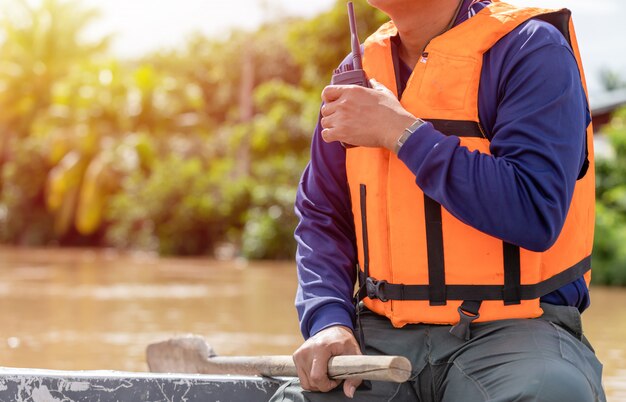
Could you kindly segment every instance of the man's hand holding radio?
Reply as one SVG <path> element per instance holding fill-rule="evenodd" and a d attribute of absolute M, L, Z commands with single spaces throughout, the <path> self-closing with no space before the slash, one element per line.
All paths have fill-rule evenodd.
<path fill-rule="evenodd" d="M 397 141 L 405 129 L 415 122 L 416 117 L 404 109 L 394 93 L 383 85 L 374 80 L 370 80 L 371 89 L 356 85 L 332 85 L 325 87 L 322 93 L 324 104 L 321 110 L 322 137 L 327 142 L 338 141 L 356 146 L 371 147 L 383 147 L 393 151 Z"/>

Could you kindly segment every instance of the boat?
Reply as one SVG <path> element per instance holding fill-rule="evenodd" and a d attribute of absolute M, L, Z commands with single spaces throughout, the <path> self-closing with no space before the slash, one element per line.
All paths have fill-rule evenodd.
<path fill-rule="evenodd" d="M 90 371 L 69 371 L 0 367 L 0 402 L 187 402 L 247 402 L 268 401 L 281 385 L 294 378 L 296 369 L 291 356 L 240 356 L 218 357 L 205 339 L 197 335 L 188 335 L 152 344 L 147 347 L 147 363 L 152 372 Z M 410 362 L 403 356 L 359 356 L 334 356 L 329 363 L 329 373 L 338 378 L 355 378 L 401 382 L 407 381 L 412 373 Z M 227 375 L 214 373 L 232 373 Z"/>
<path fill-rule="evenodd" d="M 260 377 L 194 374 L 173 374 L 109 371 L 66 371 L 18 368 L 0 368 L 0 402 L 133 402 L 137 401 L 164 402 L 191 402 L 268 401 L 278 388 L 287 379 L 279 379 Z"/>

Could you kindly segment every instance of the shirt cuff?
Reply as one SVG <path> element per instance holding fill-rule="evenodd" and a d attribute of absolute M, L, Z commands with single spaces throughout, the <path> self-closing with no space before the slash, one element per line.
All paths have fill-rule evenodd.
<path fill-rule="evenodd" d="M 310 320 L 311 323 L 309 331 L 309 335 L 307 338 L 312 336 L 324 329 L 334 326 L 341 325 L 349 328 L 353 331 L 354 330 L 353 319 L 350 313 L 343 307 L 337 304 L 329 304 L 316 311 Z"/>

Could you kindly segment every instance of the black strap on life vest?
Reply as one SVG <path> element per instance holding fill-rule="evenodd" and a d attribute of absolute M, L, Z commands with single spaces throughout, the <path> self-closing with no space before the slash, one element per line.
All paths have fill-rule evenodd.
<path fill-rule="evenodd" d="M 367 209 L 366 200 L 366 185 L 361 183 L 360 188 L 360 204 L 361 212 L 362 230 L 363 244 L 364 262 L 364 266 L 363 268 L 366 276 L 369 276 L 369 243 L 368 239 L 367 218 L 366 213 Z"/>
<path fill-rule="evenodd" d="M 366 282 L 364 278 L 369 278 L 369 247 L 367 223 L 367 205 L 366 201 L 367 189 L 365 184 L 360 184 L 360 205 L 362 229 L 363 249 L 363 271 L 364 277 L 362 277 L 360 268 L 357 263 L 357 268 L 359 287 L 355 300 L 355 307 L 358 308 L 357 303 L 365 297 L 367 296 Z"/>
<path fill-rule="evenodd" d="M 360 204 L 362 228 L 363 246 L 363 273 L 362 275 L 358 262 L 356 267 L 359 287 L 354 298 L 354 304 L 356 315 L 356 325 L 358 326 L 359 332 L 358 330 L 359 337 L 358 341 L 362 354 L 365 354 L 365 335 L 363 329 L 361 318 L 361 313 L 362 307 L 360 304 L 362 299 L 367 296 L 366 280 L 369 276 L 369 247 L 367 223 L 367 218 L 366 214 L 367 210 L 366 197 L 367 189 L 365 184 L 360 184 Z"/>
<path fill-rule="evenodd" d="M 553 276 L 535 284 L 521 284 L 520 289 L 520 300 L 530 300 L 538 298 L 551 292 L 578 279 L 591 269 L 591 256 L 587 256 L 572 266 Z M 363 284 L 365 283 L 367 296 L 373 299 L 388 300 L 429 300 L 429 285 L 415 285 L 395 284 L 384 281 L 379 281 L 372 277 L 368 278 L 364 277 L 364 273 L 360 272 Z M 504 300 L 504 285 L 445 285 L 447 300 Z"/>
<path fill-rule="evenodd" d="M 423 120 L 432 123 L 435 129 L 448 136 L 469 137 L 482 138 L 486 137 L 479 123 L 474 121 L 458 120 L 427 119 L 426 119 Z"/>
<path fill-rule="evenodd" d="M 446 293 L 444 255 L 442 215 L 441 205 L 426 195 L 424 193 L 424 205 L 426 229 L 427 252 L 429 285 L 428 284 L 430 305 L 435 306 L 445 305 L 447 300 Z"/>
<path fill-rule="evenodd" d="M 503 242 L 503 254 L 504 276 L 503 299 L 505 305 L 521 304 L 521 272 L 520 249 L 519 247 L 507 242 Z"/>

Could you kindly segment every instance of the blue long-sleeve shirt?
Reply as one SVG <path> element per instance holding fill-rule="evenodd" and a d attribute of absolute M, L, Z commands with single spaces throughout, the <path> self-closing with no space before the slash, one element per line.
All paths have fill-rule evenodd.
<path fill-rule="evenodd" d="M 416 185 L 460 220 L 488 234 L 530 250 L 541 251 L 548 249 L 556 240 L 563 226 L 577 177 L 585 160 L 585 131 L 591 119 L 575 58 L 565 38 L 550 24 L 536 20 L 530 20 L 511 32 L 484 55 L 479 92 L 479 117 L 490 141 L 491 155 L 470 152 L 460 145 L 457 137 L 444 135 L 428 123 L 420 127 L 403 145 L 398 156 L 415 175 Z M 305 339 L 334 324 L 353 328 L 354 307 L 352 303 L 357 261 L 354 227 L 345 164 L 345 150 L 338 142 L 324 143 L 319 120 L 312 140 L 311 159 L 302 176 L 295 205 L 300 221 L 295 234 L 298 245 L 297 261 L 299 284 L 295 301 Z M 543 302 L 577 307 L 582 311 L 589 305 L 588 290 L 582 278 L 541 298 Z M 490 2 L 465 0 L 455 24 L 462 23 Z M 399 81 L 405 83 L 412 71 L 405 64 L 400 70 Z"/>

